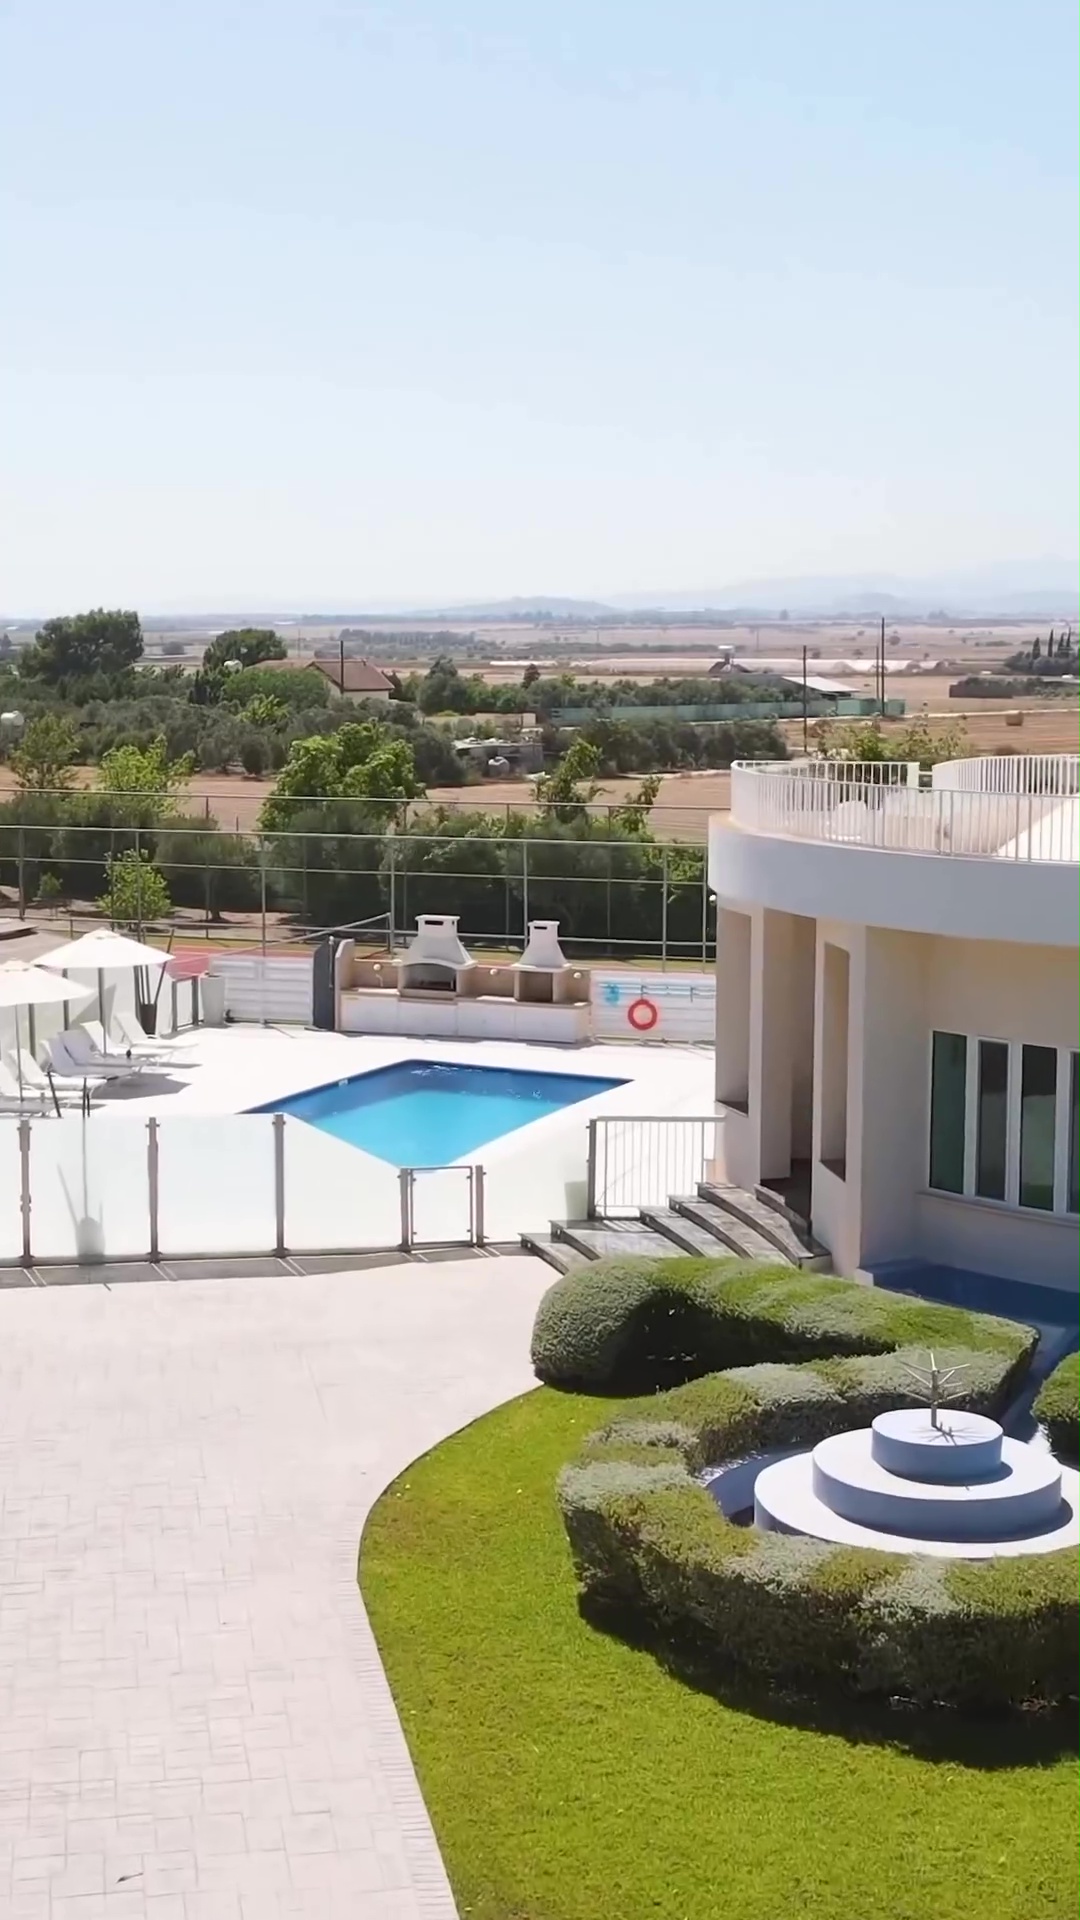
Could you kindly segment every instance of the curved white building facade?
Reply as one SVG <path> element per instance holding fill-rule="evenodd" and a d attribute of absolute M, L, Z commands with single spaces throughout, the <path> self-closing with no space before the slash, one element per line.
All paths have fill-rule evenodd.
<path fill-rule="evenodd" d="M 717 1098 L 725 1109 L 725 1176 L 742 1187 L 765 1183 L 788 1189 L 843 1273 L 915 1259 L 1076 1290 L 1078 1265 L 1078 967 L 1080 768 L 1072 755 L 947 762 L 928 781 L 915 766 L 813 762 L 745 763 L 732 770 L 732 812 L 710 823 L 709 880 L 717 899 Z"/>

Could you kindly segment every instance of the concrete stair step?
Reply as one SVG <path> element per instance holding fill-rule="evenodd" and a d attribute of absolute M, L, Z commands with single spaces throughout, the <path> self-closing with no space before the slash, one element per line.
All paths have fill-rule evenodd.
<path fill-rule="evenodd" d="M 702 1182 L 698 1190 L 702 1199 L 720 1208 L 767 1241 L 781 1257 L 800 1267 L 805 1266 L 827 1257 L 826 1250 L 813 1241 L 804 1228 L 797 1228 L 786 1215 L 746 1189 L 713 1182 Z"/>
<path fill-rule="evenodd" d="M 781 1194 L 763 1184 L 759 1184 L 753 1189 L 754 1196 L 761 1204 L 777 1215 L 784 1219 L 798 1232 L 808 1235 L 808 1225 L 804 1216 L 788 1205 Z M 713 1186 L 720 1183 L 706 1183 Z"/>
<path fill-rule="evenodd" d="M 545 1261 L 561 1274 L 590 1264 L 590 1256 L 584 1254 L 567 1242 L 555 1240 L 550 1235 L 536 1234 L 521 1234 L 521 1246 L 523 1251 L 534 1254 Z"/>
<path fill-rule="evenodd" d="M 728 1251 L 741 1259 L 776 1263 L 786 1258 L 773 1242 L 727 1210 L 700 1195 L 683 1197 L 673 1196 L 670 1204 L 674 1211 L 707 1232 L 713 1243 L 711 1251 L 719 1256 Z"/>
<path fill-rule="evenodd" d="M 580 1222 L 552 1222 L 552 1236 L 557 1243 L 565 1242 L 589 1259 L 597 1259 L 614 1256 L 672 1257 L 672 1244 L 662 1235 L 645 1226 L 640 1219 L 599 1219 Z"/>
<path fill-rule="evenodd" d="M 671 1250 L 713 1257 L 725 1255 L 731 1250 L 717 1238 L 710 1228 L 671 1208 L 649 1207 L 640 1209 L 641 1220 L 672 1243 Z"/>

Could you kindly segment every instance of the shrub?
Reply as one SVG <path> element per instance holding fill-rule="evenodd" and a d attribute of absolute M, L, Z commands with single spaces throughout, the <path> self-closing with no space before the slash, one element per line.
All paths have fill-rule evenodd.
<path fill-rule="evenodd" d="M 635 1260 L 599 1262 L 557 1281 L 540 1304 L 532 1343 L 539 1377 L 560 1386 L 653 1390 L 595 1431 L 559 1482 L 559 1499 L 580 1584 L 592 1605 L 647 1619 L 666 1641 L 691 1640 L 698 1663 L 800 1685 L 834 1684 L 926 1702 L 997 1708 L 1064 1700 L 1075 1694 L 1077 1552 L 971 1561 L 893 1553 L 740 1527 L 726 1518 L 699 1478 L 704 1468 L 816 1443 L 834 1433 L 868 1425 L 882 1410 L 921 1402 L 908 1369 L 932 1345 L 942 1365 L 964 1364 L 955 1404 L 983 1413 L 1001 1412 L 1035 1348 L 1035 1332 L 1013 1323 L 783 1267 L 744 1266 L 732 1260 Z M 1074 1356 L 1042 1388 L 1040 1417 L 1070 1423 L 1075 1451 L 1078 1364 Z"/>
<path fill-rule="evenodd" d="M 745 1671 L 783 1683 L 839 1684 L 924 1702 L 997 1708 L 1070 1699 L 1076 1689 L 1077 1552 L 981 1561 L 930 1559 L 741 1528 L 724 1517 L 709 1492 L 692 1477 L 703 1467 L 798 1443 L 809 1446 L 908 1398 L 903 1354 L 852 1357 L 788 1367 L 768 1363 L 702 1378 L 625 1410 L 587 1441 L 579 1462 L 563 1471 L 559 1498 L 579 1580 L 593 1605 L 646 1617 L 667 1640 L 692 1639 L 697 1660 L 722 1672 Z M 983 1349 L 965 1376 L 958 1404 L 991 1411 L 1007 1393 L 1016 1361 L 1001 1344 Z"/>
<path fill-rule="evenodd" d="M 1061 1361 L 1044 1382 L 1034 1401 L 1034 1414 L 1045 1429 L 1054 1453 L 1066 1461 L 1076 1463 L 1080 1454 L 1078 1438 L 1080 1383 L 1080 1354 L 1074 1352 Z"/>
<path fill-rule="evenodd" d="M 1005 1355 L 1017 1369 L 1027 1363 L 1037 1336 L 1007 1321 L 916 1300 L 832 1277 L 800 1272 L 787 1265 L 746 1265 L 730 1259 L 630 1259 L 605 1260 L 572 1271 L 553 1285 L 540 1304 L 533 1332 L 532 1360 L 539 1379 L 551 1385 L 579 1389 L 637 1393 L 719 1370 L 763 1361 L 788 1362 L 848 1354 L 886 1354 L 902 1346 L 954 1348 Z"/>
<path fill-rule="evenodd" d="M 249 734 L 243 739 L 240 755 L 241 763 L 244 773 L 252 777 L 261 776 L 266 770 L 269 759 L 267 746 L 257 734 Z"/>

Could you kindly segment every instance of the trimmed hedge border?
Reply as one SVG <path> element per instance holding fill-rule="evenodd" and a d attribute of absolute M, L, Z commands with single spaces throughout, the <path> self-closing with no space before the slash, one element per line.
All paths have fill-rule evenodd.
<path fill-rule="evenodd" d="M 1075 1464 L 1080 1456 L 1080 1354 L 1074 1353 L 1065 1358 L 1047 1377 L 1035 1398 L 1033 1409 L 1035 1416 L 1045 1429 L 1053 1451 L 1061 1458 Z"/>
<path fill-rule="evenodd" d="M 919 1404 L 904 1364 L 924 1363 L 927 1338 L 944 1364 L 965 1363 L 962 1390 L 950 1404 L 992 1414 L 1008 1401 L 1037 1341 L 1031 1329 L 945 1307 L 931 1307 L 839 1280 L 698 1261 L 618 1261 L 574 1272 L 551 1288 L 539 1311 L 533 1352 L 542 1378 L 564 1370 L 560 1384 L 606 1383 L 641 1369 L 634 1338 L 646 1333 L 645 1369 L 670 1359 L 671 1342 L 655 1340 L 657 1297 L 687 1329 L 677 1297 L 682 1286 L 707 1325 L 708 1364 L 755 1349 L 759 1357 L 631 1404 L 589 1438 L 579 1458 L 559 1479 L 559 1501 L 582 1591 L 615 1615 L 643 1616 L 670 1638 L 689 1634 L 720 1672 L 741 1671 L 786 1683 L 835 1686 L 963 1707 L 1001 1708 L 1061 1702 L 1076 1695 L 1078 1554 L 1073 1550 L 979 1562 L 835 1546 L 799 1536 L 758 1532 L 727 1520 L 696 1474 L 757 1453 L 813 1444 L 896 1406 Z M 827 1342 L 840 1335 L 849 1351 L 790 1364 L 792 1346 Z M 591 1338 L 586 1324 L 589 1283 L 599 1278 L 597 1330 Z M 684 1364 L 693 1361 L 681 1338 L 673 1348 Z"/>
<path fill-rule="evenodd" d="M 533 1367 L 542 1382 L 569 1389 L 635 1392 L 652 1390 L 735 1365 L 893 1352 L 902 1347 L 960 1348 L 1008 1356 L 1022 1372 L 1037 1342 L 1035 1333 L 1010 1321 L 930 1303 L 829 1276 L 802 1273 L 788 1265 L 745 1264 L 731 1259 L 678 1258 L 661 1260 L 640 1257 L 602 1260 L 571 1271 L 551 1287 L 539 1305 L 532 1340 Z"/>

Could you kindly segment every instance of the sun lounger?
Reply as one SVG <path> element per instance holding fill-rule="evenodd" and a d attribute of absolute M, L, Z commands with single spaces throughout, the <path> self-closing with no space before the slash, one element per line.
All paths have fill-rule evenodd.
<path fill-rule="evenodd" d="M 77 1043 L 77 1050 L 73 1051 L 68 1043 L 72 1036 L 70 1032 L 53 1038 L 49 1043 L 50 1059 L 56 1074 L 70 1078 L 107 1081 L 128 1079 L 140 1073 L 148 1063 L 113 1058 L 108 1060 L 88 1047 L 84 1049 Z"/>
<path fill-rule="evenodd" d="M 118 1034 L 110 1040 L 99 1021 L 87 1020 L 71 1032 L 87 1034 L 96 1053 L 104 1060 L 163 1065 L 181 1064 L 184 1056 L 182 1052 L 165 1044 L 160 1045 L 144 1040 L 141 1045 L 132 1044 Z"/>
<path fill-rule="evenodd" d="M 6 1058 L 0 1058 L 0 1111 L 42 1111 L 43 1099 L 40 1091 L 24 1086 L 21 1091 L 17 1075 Z"/>
<path fill-rule="evenodd" d="M 179 1055 L 188 1053 L 191 1049 L 191 1040 L 187 1036 L 175 1035 L 153 1037 L 146 1034 L 135 1017 L 119 1009 L 114 1009 L 111 1021 L 113 1049 L 123 1051 L 129 1049 L 134 1053 L 149 1051 Z"/>
<path fill-rule="evenodd" d="M 85 1075 L 71 1078 L 46 1072 L 28 1048 L 21 1048 L 4 1056 L 4 1063 L 15 1077 L 17 1083 L 20 1073 L 23 1087 L 41 1096 L 45 1104 L 59 1103 L 73 1105 L 82 1103 Z"/>

